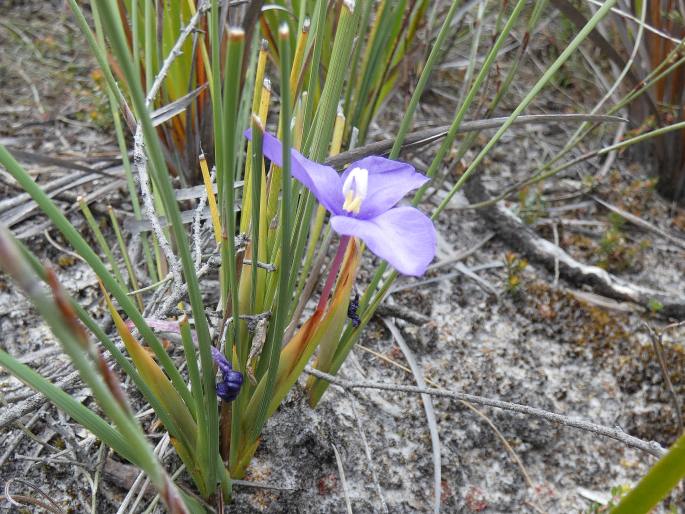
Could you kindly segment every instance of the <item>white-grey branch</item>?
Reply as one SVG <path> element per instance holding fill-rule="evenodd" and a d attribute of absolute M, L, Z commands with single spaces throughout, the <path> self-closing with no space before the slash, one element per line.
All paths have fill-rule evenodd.
<path fill-rule="evenodd" d="M 609 427 L 597 424 L 581 418 L 568 416 L 545 410 L 520 404 L 454 391 L 432 388 L 427 388 L 375 382 L 354 382 L 325 373 L 307 366 L 304 371 L 309 374 L 326 381 L 339 386 L 346 390 L 359 389 L 374 389 L 417 394 L 426 394 L 474 403 L 529 415 L 614 439 L 631 447 L 639 449 L 657 457 L 663 456 L 667 452 L 660 444 L 654 441 L 645 441 L 629 435 L 618 427 Z"/>

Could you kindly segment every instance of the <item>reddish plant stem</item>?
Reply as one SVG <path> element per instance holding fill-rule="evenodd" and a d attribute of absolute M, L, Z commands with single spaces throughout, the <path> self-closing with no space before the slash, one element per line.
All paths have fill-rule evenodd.
<path fill-rule="evenodd" d="M 322 311 L 325 309 L 326 303 L 334 285 L 338 272 L 340 268 L 349 242 L 352 236 L 343 236 L 340 237 L 339 245 L 335 256 L 332 261 L 329 273 L 327 278 L 318 304 L 316 309 Z"/>

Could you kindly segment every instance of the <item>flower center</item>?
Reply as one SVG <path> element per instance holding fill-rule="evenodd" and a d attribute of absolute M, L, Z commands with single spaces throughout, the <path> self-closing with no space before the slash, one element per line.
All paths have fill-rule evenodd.
<path fill-rule="evenodd" d="M 349 174 L 345 180 L 342 189 L 345 200 L 342 208 L 347 212 L 357 214 L 360 212 L 361 205 L 367 194 L 368 186 L 368 170 L 363 168 L 355 167 Z"/>

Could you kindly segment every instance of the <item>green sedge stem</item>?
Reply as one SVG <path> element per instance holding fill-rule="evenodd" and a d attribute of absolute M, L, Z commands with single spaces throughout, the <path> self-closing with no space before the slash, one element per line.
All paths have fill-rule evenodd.
<path fill-rule="evenodd" d="M 234 211 L 237 153 L 237 114 L 240 94 L 239 89 L 245 33 L 241 28 L 230 28 L 227 35 L 228 41 L 225 69 L 226 77 L 224 87 L 223 107 L 224 137 L 223 144 L 225 148 L 224 159 L 224 169 L 220 172 L 217 168 L 217 183 L 221 185 L 220 202 L 222 217 L 222 226 L 226 231 L 226 238 L 222 243 L 222 275 L 224 279 L 224 288 L 228 288 L 228 292 L 225 296 L 230 298 L 231 313 L 233 317 L 232 334 L 229 340 L 240 347 L 242 343 L 238 340 L 239 330 L 239 309 L 238 286 L 234 238 L 236 230 L 235 209 Z M 226 313 L 230 302 L 225 302 L 223 306 Z M 231 345 L 227 344 L 228 356 L 231 357 L 230 352 Z"/>
<path fill-rule="evenodd" d="M 126 455 L 133 456 L 134 462 L 147 472 L 151 481 L 157 489 L 168 493 L 167 500 L 174 500 L 178 493 L 147 442 L 140 426 L 122 397 L 114 395 L 113 384 L 105 379 L 99 366 L 102 358 L 85 333 L 77 330 L 70 319 L 70 313 L 60 303 L 64 298 L 60 299 L 61 290 L 59 284 L 52 284 L 54 297 L 46 293 L 44 289 L 36 286 L 38 278 L 33 272 L 26 261 L 21 259 L 21 253 L 6 229 L 0 227 L 0 264 L 27 294 L 60 343 L 84 381 L 90 388 L 99 405 L 108 417 L 112 419 L 130 450 Z M 184 507 L 174 512 L 188 512 Z"/>
<path fill-rule="evenodd" d="M 500 34 L 487 56 L 480 71 L 465 100 L 459 107 L 449 131 L 432 162 L 427 173 L 429 177 L 434 176 L 445 155 L 456 137 L 457 131 L 467 112 L 496 58 L 521 10 L 525 5 L 525 0 L 519 0 L 511 16 L 511 23 Z M 410 126 L 421 96 L 440 54 L 439 45 L 436 44 L 429 55 L 416 88 L 410 101 L 408 109 L 404 115 L 398 133 L 398 137 L 389 156 L 392 159 L 397 157 Z M 375 272 L 370 284 L 362 296 L 359 303 L 359 311 L 364 313 L 388 265 L 384 261 Z M 438 37 L 439 41 L 444 41 L 448 33 L 449 25 L 456 12 L 453 4 L 441 27 Z M 416 205 L 425 190 L 425 186 L 416 193 L 413 204 Z"/>
<path fill-rule="evenodd" d="M 65 293 L 71 306 L 75 311 L 81 322 L 91 331 L 104 347 L 113 357 L 124 372 L 131 378 L 138 389 L 148 401 L 166 428 L 175 426 L 171 418 L 168 414 L 162 407 L 158 399 L 143 380 L 135 367 L 124 355 L 99 325 L 81 305 Z M 35 255 L 28 250 L 25 245 L 11 236 L 21 252 L 22 256 L 28 263 L 39 278 L 45 282 L 47 281 L 47 274 L 45 269 L 42 264 Z"/>
<path fill-rule="evenodd" d="M 432 219 L 436 219 L 449 203 L 456 192 L 460 190 L 468 179 L 475 171 L 485 157 L 517 118 L 533 100 L 559 69 L 567 60 L 599 22 L 612 8 L 617 0 L 608 0 L 597 11 L 551 66 L 545 72 L 512 113 L 507 120 L 497 131 L 470 164 L 450 191 L 432 214 Z M 433 175 L 437 169 L 437 165 L 430 165 Z M 423 189 L 416 195 L 420 197 Z M 439 159 L 444 158 L 444 152 Z M 511 20 L 507 20 L 508 26 Z"/>
<path fill-rule="evenodd" d="M 150 174 L 163 201 L 182 263 L 197 334 L 204 379 L 205 402 L 208 413 L 208 427 L 197 427 L 208 436 L 204 439 L 208 445 L 206 476 L 206 484 L 211 494 L 215 491 L 217 483 L 217 469 L 219 457 L 218 438 L 218 418 L 217 399 L 214 393 L 214 385 L 213 363 L 210 350 L 211 340 L 198 280 L 184 227 L 158 136 L 150 118 L 139 78 L 138 71 L 134 69 L 116 7 L 113 3 L 105 2 L 103 6 L 103 23 L 109 30 L 112 52 L 117 59 L 130 88 L 132 102 L 145 138 L 146 148 L 149 159 Z M 171 374 L 175 387 L 184 399 L 189 395 L 188 388 L 176 369 L 169 371 L 165 362 L 164 369 Z M 136 316 L 134 322 L 144 335 L 150 330 L 140 316 Z M 157 349 L 153 347 L 160 360 L 171 361 L 162 348 L 159 356 Z M 117 300 L 131 302 L 125 295 Z M 156 344 L 160 346 L 158 341 L 154 338 Z M 185 403 L 192 403 L 191 399 Z"/>
<path fill-rule="evenodd" d="M 140 467 L 141 463 L 138 459 L 136 452 L 122 434 L 114 428 L 106 421 L 76 400 L 71 395 L 49 381 L 26 365 L 21 363 L 0 348 L 0 366 L 35 390 L 47 397 L 55 406 L 73 418 L 75 422 L 85 427 L 116 452 L 133 464 Z"/>
<path fill-rule="evenodd" d="M 410 127 L 420 99 L 434 67 L 442 53 L 442 46 L 450 30 L 450 25 L 452 20 L 458 9 L 460 2 L 453 1 L 451 6 L 447 14 L 423 69 L 406 111 L 403 117 L 397 133 L 395 142 L 388 157 L 395 160 L 399 155 L 402 144 Z"/>
<path fill-rule="evenodd" d="M 287 321 L 290 292 L 288 288 L 289 284 L 290 270 L 292 266 L 291 255 L 291 242 L 292 224 L 291 201 L 292 197 L 291 158 L 292 139 L 291 124 L 291 105 L 290 90 L 288 78 L 291 60 L 290 34 L 287 24 L 282 24 L 279 31 L 281 86 L 281 134 L 283 158 L 282 175 L 282 186 L 280 255 L 278 298 L 274 322 L 262 358 L 268 358 L 266 392 L 262 397 L 254 423 L 250 428 L 250 441 L 256 440 L 266 420 L 278 370 L 283 336 Z"/>
<path fill-rule="evenodd" d="M 359 20 L 358 9 L 350 6 L 347 2 L 343 2 L 341 8 L 337 31 L 333 44 L 332 55 L 326 80 L 307 141 L 303 147 L 303 153 L 313 160 L 321 162 L 327 155 L 334 128 L 334 123 L 344 83 L 343 78 L 348 67 L 353 43 Z M 318 73 L 317 69 L 312 69 L 312 73 Z M 313 96 L 311 89 L 308 95 Z"/>

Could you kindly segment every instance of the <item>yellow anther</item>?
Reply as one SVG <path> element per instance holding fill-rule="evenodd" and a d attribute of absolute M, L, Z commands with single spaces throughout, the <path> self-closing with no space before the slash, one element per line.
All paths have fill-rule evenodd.
<path fill-rule="evenodd" d="M 357 214 L 360 212 L 361 205 L 363 200 L 360 196 L 356 196 L 348 199 L 347 198 L 343 207 L 345 211 Z"/>
<path fill-rule="evenodd" d="M 345 200 L 342 208 L 347 212 L 357 214 L 360 212 L 362 202 L 366 196 L 368 185 L 368 170 L 360 168 L 354 168 L 347 177 L 343 185 L 343 193 Z"/>

